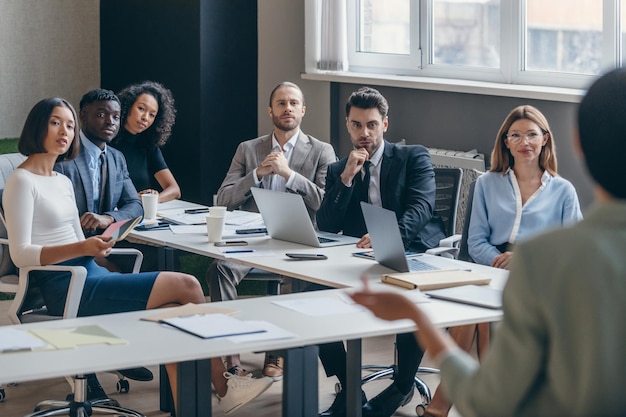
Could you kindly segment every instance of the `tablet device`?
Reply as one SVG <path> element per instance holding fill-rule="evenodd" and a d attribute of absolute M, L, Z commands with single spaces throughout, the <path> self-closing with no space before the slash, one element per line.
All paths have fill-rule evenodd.
<path fill-rule="evenodd" d="M 117 242 L 125 239 L 135 226 L 141 221 L 142 217 L 138 217 L 133 219 L 127 219 L 115 222 L 108 226 L 101 236 L 106 236 Z"/>

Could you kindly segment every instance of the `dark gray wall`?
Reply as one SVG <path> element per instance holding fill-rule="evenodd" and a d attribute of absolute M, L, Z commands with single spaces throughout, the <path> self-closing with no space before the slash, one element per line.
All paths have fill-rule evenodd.
<path fill-rule="evenodd" d="M 576 188 L 583 208 L 589 205 L 593 198 L 591 184 L 587 177 L 584 167 L 574 152 L 573 141 L 577 104 L 548 101 L 468 94 L 373 86 L 387 98 L 390 107 L 389 116 L 389 128 L 385 138 L 394 141 L 405 138 L 409 144 L 421 144 L 425 146 L 445 149 L 464 150 L 476 149 L 485 156 L 488 162 L 498 129 L 510 110 L 519 105 L 530 104 L 541 110 L 548 120 L 555 139 L 560 175 L 572 182 Z M 349 137 L 345 127 L 345 103 L 350 94 L 362 85 L 342 83 L 333 83 L 331 87 L 331 141 L 339 157 L 345 157 L 350 149 Z"/>

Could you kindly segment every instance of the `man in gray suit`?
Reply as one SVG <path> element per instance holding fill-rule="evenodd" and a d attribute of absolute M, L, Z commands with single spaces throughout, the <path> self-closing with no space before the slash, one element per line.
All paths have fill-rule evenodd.
<path fill-rule="evenodd" d="M 271 91 L 268 112 L 274 126 L 273 133 L 240 143 L 233 158 L 228 172 L 217 194 L 217 204 L 227 206 L 228 210 L 240 209 L 254 212 L 258 211 L 250 190 L 254 187 L 263 188 L 300 194 L 303 198 L 311 219 L 315 221 L 315 214 L 323 199 L 327 166 L 336 160 L 335 152 L 330 144 L 322 142 L 302 132 L 300 127 L 306 108 L 302 91 L 295 83 L 282 82 Z M 212 301 L 231 300 L 237 297 L 236 287 L 252 268 L 226 261 L 215 261 L 206 273 Z M 282 379 L 282 359 L 271 355 L 267 355 L 263 373 L 277 380 Z M 241 373 L 239 356 L 227 357 L 227 368 L 231 368 L 233 373 Z"/>

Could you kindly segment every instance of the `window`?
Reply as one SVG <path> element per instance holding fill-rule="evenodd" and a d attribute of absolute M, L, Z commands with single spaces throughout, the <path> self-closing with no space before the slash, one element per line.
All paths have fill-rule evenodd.
<path fill-rule="evenodd" d="M 585 88 L 599 73 L 624 64 L 626 31 L 626 0 L 349 0 L 345 0 L 347 7 L 347 41 L 349 71 L 357 73 L 375 73 L 487 81 L 501 83 L 558 87 Z"/>

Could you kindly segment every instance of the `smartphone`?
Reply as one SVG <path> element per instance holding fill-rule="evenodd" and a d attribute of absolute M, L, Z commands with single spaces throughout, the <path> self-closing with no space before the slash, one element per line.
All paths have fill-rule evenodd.
<path fill-rule="evenodd" d="M 171 223 L 169 222 L 157 222 L 159 223 L 146 224 L 140 225 L 135 227 L 135 231 L 139 231 L 160 230 L 169 228 L 169 227 Z"/>
<path fill-rule="evenodd" d="M 201 208 L 197 208 L 189 209 L 185 209 L 184 212 L 188 214 L 207 213 L 209 212 L 209 208 L 208 207 L 205 207 Z"/>
<path fill-rule="evenodd" d="M 252 228 L 248 229 L 238 229 L 236 230 L 236 234 L 254 234 L 267 233 L 267 229 L 265 228 Z"/>
<path fill-rule="evenodd" d="M 327 256 L 322 254 L 318 254 L 298 253 L 286 253 L 286 256 L 292 259 L 303 260 L 323 260 L 327 259 Z"/>
<path fill-rule="evenodd" d="M 222 241 L 218 242 L 215 242 L 214 246 L 219 247 L 238 246 L 244 246 L 248 245 L 248 241 Z"/>

